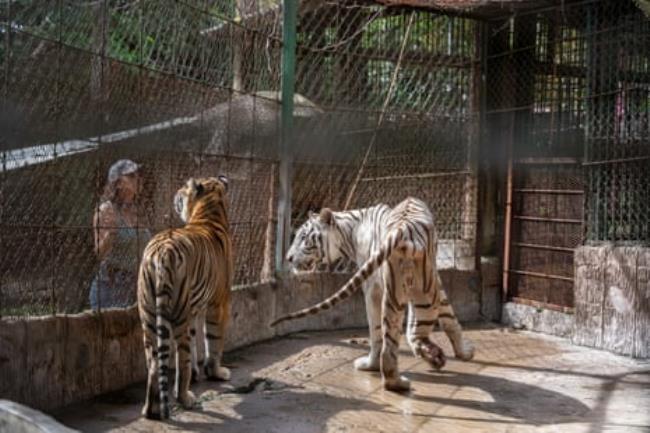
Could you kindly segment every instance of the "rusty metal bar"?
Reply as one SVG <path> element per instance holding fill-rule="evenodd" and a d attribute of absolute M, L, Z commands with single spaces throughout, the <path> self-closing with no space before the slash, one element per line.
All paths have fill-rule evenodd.
<path fill-rule="evenodd" d="M 582 163 L 581 159 L 577 158 L 569 157 L 550 157 L 548 158 L 521 158 L 516 160 L 515 164 L 529 165 L 533 165 L 537 164 L 542 165 L 551 165 L 574 164 L 576 165 Z"/>
<path fill-rule="evenodd" d="M 549 189 L 544 189 L 524 188 L 521 188 L 513 190 L 518 193 L 543 194 L 552 194 L 581 195 L 585 194 L 583 190 L 571 190 Z"/>
<path fill-rule="evenodd" d="M 572 253 L 576 250 L 574 248 L 564 247 L 560 247 L 545 245 L 516 242 L 512 245 L 522 248 L 526 248 L 546 250 L 553 251 L 564 252 L 568 252 Z"/>
<path fill-rule="evenodd" d="M 575 310 L 574 307 L 570 307 L 549 303 L 538 301 L 526 299 L 518 297 L 510 298 L 512 302 L 519 304 L 531 306 L 536 308 L 540 308 L 557 311 L 568 314 L 574 314 Z"/>
<path fill-rule="evenodd" d="M 524 221 L 545 222 L 561 223 L 574 224 L 582 224 L 583 221 L 579 219 L 575 219 L 553 218 L 542 217 L 528 216 L 515 216 L 512 218 Z"/>
<path fill-rule="evenodd" d="M 633 157 L 608 160 L 595 161 L 585 162 L 581 164 L 584 166 L 588 166 L 603 165 L 614 164 L 625 163 L 650 160 L 650 155 L 645 156 Z"/>
<path fill-rule="evenodd" d="M 503 273 L 502 278 L 502 300 L 505 301 L 507 299 L 509 290 L 509 278 L 510 256 L 511 239 L 512 217 L 513 182 L 513 165 L 512 150 L 514 137 L 511 137 L 507 145 L 508 160 L 507 165 L 506 198 L 505 226 L 504 233 Z M 511 123 L 512 133 L 514 135 L 514 128 Z"/>
<path fill-rule="evenodd" d="M 558 275 L 529 271 L 515 270 L 511 270 L 507 271 L 512 274 L 536 277 L 563 281 L 572 282 L 574 281 L 573 277 L 567 277 Z"/>
<path fill-rule="evenodd" d="M 360 181 L 364 182 L 373 181 L 391 180 L 408 179 L 419 179 L 432 178 L 454 176 L 463 175 L 467 175 L 471 174 L 471 170 L 464 170 L 462 171 L 451 172 L 429 173 L 417 174 L 409 175 L 405 175 L 387 176 L 371 178 L 362 178 Z"/>

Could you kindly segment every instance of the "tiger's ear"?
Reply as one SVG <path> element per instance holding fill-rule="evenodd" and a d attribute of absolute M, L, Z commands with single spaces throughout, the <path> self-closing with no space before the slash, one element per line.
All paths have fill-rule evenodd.
<path fill-rule="evenodd" d="M 203 193 L 204 189 L 203 185 L 199 183 L 198 184 L 194 178 L 190 178 L 188 181 L 187 185 L 195 194 L 195 196 L 198 196 Z"/>
<path fill-rule="evenodd" d="M 328 225 L 333 225 L 334 221 L 334 218 L 332 210 L 328 208 L 323 208 L 320 212 L 319 217 L 322 222 Z"/>
<path fill-rule="evenodd" d="M 219 181 L 223 184 L 226 192 L 228 191 L 229 183 L 229 179 L 224 175 L 218 175 L 217 177 Z"/>

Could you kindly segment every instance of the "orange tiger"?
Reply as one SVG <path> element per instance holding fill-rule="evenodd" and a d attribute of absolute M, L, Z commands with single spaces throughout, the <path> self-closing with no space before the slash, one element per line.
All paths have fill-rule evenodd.
<path fill-rule="evenodd" d="M 189 389 L 191 377 L 199 374 L 194 336 L 197 324 L 203 321 L 206 350 L 204 369 L 208 378 L 226 380 L 231 376 L 229 370 L 220 364 L 224 343 L 224 335 L 229 313 L 233 270 L 231 237 L 227 214 L 226 197 L 228 181 L 224 175 L 217 178 L 191 179 L 176 194 L 174 200 L 175 209 L 186 224 L 183 228 L 166 230 L 156 235 L 148 244 L 144 252 L 139 274 L 137 295 L 139 313 L 144 333 L 145 354 L 148 370 L 146 400 L 142 414 L 151 419 L 166 419 L 170 416 L 168 389 L 170 384 L 169 375 L 170 352 L 172 339 L 177 351 L 176 380 L 176 393 L 178 401 L 186 408 L 191 408 L 195 402 L 195 397 Z"/>

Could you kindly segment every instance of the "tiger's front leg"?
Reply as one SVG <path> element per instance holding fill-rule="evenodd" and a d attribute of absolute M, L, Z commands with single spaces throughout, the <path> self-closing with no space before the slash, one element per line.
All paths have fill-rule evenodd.
<path fill-rule="evenodd" d="M 228 368 L 221 366 L 221 361 L 225 340 L 225 333 L 228 317 L 228 305 L 220 305 L 216 306 L 210 306 L 206 312 L 204 328 L 206 353 L 204 368 L 205 373 L 208 379 L 213 380 L 221 380 L 225 381 L 229 380 L 231 374 Z"/>
<path fill-rule="evenodd" d="M 382 345 L 382 331 L 381 318 L 382 292 L 380 283 L 374 279 L 366 282 L 363 288 L 364 293 L 366 310 L 369 329 L 369 335 L 370 351 L 368 355 L 359 358 L 355 360 L 354 365 L 357 370 L 364 371 L 379 371 L 380 367 L 380 356 Z"/>

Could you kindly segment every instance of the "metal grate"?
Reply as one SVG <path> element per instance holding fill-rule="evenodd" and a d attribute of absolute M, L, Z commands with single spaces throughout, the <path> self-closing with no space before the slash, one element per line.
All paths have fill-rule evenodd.
<path fill-rule="evenodd" d="M 587 104 L 589 115 L 587 126 L 587 147 L 585 156 L 588 184 L 587 219 L 587 237 L 588 241 L 639 242 L 650 243 L 650 202 L 648 194 L 650 187 L 650 138 L 650 22 L 629 2 L 605 2 L 593 5 L 587 10 L 586 19 L 588 30 L 586 37 L 588 69 L 587 80 Z"/>

